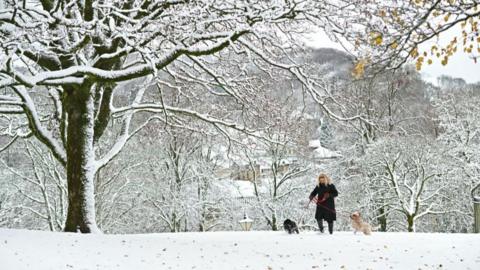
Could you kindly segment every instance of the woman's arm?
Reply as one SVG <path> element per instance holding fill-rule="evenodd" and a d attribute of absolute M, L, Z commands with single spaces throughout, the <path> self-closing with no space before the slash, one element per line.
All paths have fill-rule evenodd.
<path fill-rule="evenodd" d="M 330 195 L 331 196 L 336 197 L 338 196 L 338 192 L 335 186 L 336 185 L 331 184 L 330 187 L 329 191 Z"/>
<path fill-rule="evenodd" d="M 317 196 L 318 190 L 318 188 L 317 185 L 311 193 L 309 197 L 309 198 L 311 201 L 316 194 Z"/>

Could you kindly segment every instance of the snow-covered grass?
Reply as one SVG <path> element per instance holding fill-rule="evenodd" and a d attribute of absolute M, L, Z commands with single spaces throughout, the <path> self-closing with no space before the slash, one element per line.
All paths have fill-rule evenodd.
<path fill-rule="evenodd" d="M 126 235 L 89 235 L 20 230 L 0 229 L 0 270 L 45 269 L 126 269 L 130 270 L 165 269 L 198 269 L 203 270 L 256 269 L 273 270 L 288 269 L 292 270 L 311 269 L 473 269 L 480 269 L 480 235 L 467 234 L 375 233 L 371 236 L 355 235 L 350 232 L 337 232 L 332 235 L 323 235 L 313 232 L 305 232 L 298 235 L 289 235 L 283 232 L 226 232 Z"/>

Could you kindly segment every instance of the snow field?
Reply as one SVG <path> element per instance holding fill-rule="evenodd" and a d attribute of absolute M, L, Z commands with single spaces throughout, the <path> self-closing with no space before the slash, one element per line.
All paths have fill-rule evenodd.
<path fill-rule="evenodd" d="M 311 269 L 465 269 L 476 270 L 480 269 L 480 235 L 468 234 L 374 233 L 371 237 L 349 232 L 337 232 L 332 235 L 309 232 L 302 232 L 298 235 L 289 235 L 283 232 L 260 231 L 240 232 L 177 233 L 126 235 L 89 235 L 21 230 L 0 229 L 0 270 L 13 270 L 34 269 L 39 270 L 82 269 L 127 269 L 131 270 L 166 269 L 216 269 L 220 270 L 237 269 L 275 270 L 287 269 L 292 270 Z"/>

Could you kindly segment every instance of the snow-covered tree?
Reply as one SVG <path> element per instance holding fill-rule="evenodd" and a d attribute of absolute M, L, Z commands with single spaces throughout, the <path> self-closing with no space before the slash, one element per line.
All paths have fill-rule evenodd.
<path fill-rule="evenodd" d="M 17 204 L 16 207 L 26 213 L 17 217 L 23 220 L 23 226 L 30 228 L 47 228 L 52 231 L 60 231 L 63 229 L 67 206 L 67 194 L 66 181 L 64 171 L 49 151 L 31 140 L 25 140 L 20 147 L 16 147 L 14 150 L 21 154 L 24 158 L 25 163 L 19 162 L 14 166 L 2 160 L 0 162 L 6 176 L 12 180 L 4 186 L 6 191 L 13 187 L 18 195 L 18 198 L 11 198 L 11 202 Z"/>
<path fill-rule="evenodd" d="M 248 180 L 253 184 L 256 210 L 266 222 L 269 228 L 275 231 L 279 228 L 278 222 L 292 207 L 291 202 L 292 194 L 299 191 L 304 191 L 304 182 L 300 180 L 309 170 L 311 166 L 307 150 L 308 142 L 315 124 L 314 119 L 309 119 L 309 115 L 302 110 L 302 107 L 287 95 L 281 98 L 273 99 L 264 98 L 267 102 L 263 107 L 260 118 L 264 127 L 261 132 L 268 140 L 250 139 L 248 143 L 241 145 L 239 159 L 245 162 L 243 170 L 248 171 L 250 176 Z M 297 203 L 293 203 L 293 207 L 297 207 Z M 283 91 L 288 93 L 288 89 Z"/>
<path fill-rule="evenodd" d="M 480 127 L 480 123 L 478 117 L 479 110 L 477 105 L 479 101 L 478 91 L 480 88 L 478 85 L 465 85 L 461 88 L 457 88 L 455 83 L 450 83 L 444 77 L 444 83 L 439 90 L 440 94 L 435 100 L 435 112 L 437 116 L 438 125 L 441 132 L 439 139 L 442 143 L 448 146 L 449 150 L 447 154 L 452 166 L 451 170 L 455 173 L 455 186 L 451 188 L 455 190 L 455 204 L 447 207 L 458 209 L 458 214 L 447 223 L 444 230 L 456 231 L 460 228 L 466 231 L 470 229 L 472 221 L 473 206 L 471 202 L 472 191 L 480 185 L 480 169 L 478 165 L 480 160 L 478 160 L 480 143 L 479 135 Z M 457 80 L 452 79 L 453 82 Z"/>
<path fill-rule="evenodd" d="M 416 230 L 417 221 L 429 215 L 437 215 L 451 213 L 455 210 L 444 207 L 444 202 L 451 200 L 455 197 L 452 188 L 456 183 L 451 183 L 452 179 L 450 172 L 451 167 L 440 144 L 413 136 L 401 138 L 386 138 L 372 146 L 364 157 L 365 167 L 363 195 L 369 206 L 375 208 L 380 208 L 384 210 L 378 214 L 391 218 L 392 213 L 402 215 L 406 229 L 411 232 Z"/>
<path fill-rule="evenodd" d="M 9 92 L 2 96 L 0 112 L 4 114 L 25 115 L 19 129 L 9 126 L 9 134 L 22 137 L 33 135 L 49 149 L 60 164 L 66 168 L 68 188 L 68 210 L 64 230 L 69 231 L 98 232 L 95 215 L 94 182 L 96 173 L 119 154 L 129 139 L 144 126 L 153 121 L 159 121 L 171 126 L 185 126 L 192 119 L 208 122 L 220 129 L 231 128 L 247 132 L 248 126 L 214 114 L 209 111 L 172 105 L 161 99 L 146 102 L 149 91 L 159 91 L 161 96 L 185 90 L 183 82 L 197 85 L 188 97 L 193 101 L 200 90 L 214 96 L 229 99 L 246 108 L 255 100 L 254 91 L 241 81 L 249 71 L 224 58 L 228 53 L 242 55 L 249 59 L 252 54 L 261 58 L 253 63 L 265 72 L 273 67 L 284 69 L 297 79 L 311 96 L 324 107 L 325 90 L 310 79 L 288 55 L 296 50 L 295 44 L 310 26 L 328 27 L 328 32 L 339 27 L 330 15 L 338 12 L 337 1 L 209 1 L 185 1 L 179 0 L 151 1 L 53 1 L 49 0 L 29 1 L 7 0 L 0 14 L 1 32 L 0 36 L 1 52 L 0 86 Z M 157 115 L 146 118 L 144 122 L 134 125 L 132 120 L 138 113 L 147 111 Z M 121 125 L 116 134 L 106 132 L 111 122 Z M 121 89 L 130 96 L 131 100 L 117 99 Z M 278 54 L 286 56 L 280 61 L 271 60 Z M 38 101 L 48 99 L 48 110 Z"/>

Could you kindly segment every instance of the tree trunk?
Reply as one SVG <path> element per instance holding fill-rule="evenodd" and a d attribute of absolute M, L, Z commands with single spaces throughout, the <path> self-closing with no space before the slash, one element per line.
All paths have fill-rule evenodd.
<path fill-rule="evenodd" d="M 382 206 L 379 210 L 379 215 L 378 219 L 377 219 L 380 225 L 380 231 L 382 232 L 386 232 L 387 228 L 387 218 L 385 212 L 385 208 L 383 207 Z"/>
<path fill-rule="evenodd" d="M 177 219 L 176 214 L 177 213 L 173 212 L 172 217 L 172 221 L 173 227 L 171 227 L 171 232 L 173 233 L 178 232 L 177 226 L 178 227 L 177 223 Z"/>
<path fill-rule="evenodd" d="M 94 126 L 94 118 L 93 97 L 90 92 L 91 84 L 87 83 L 81 87 L 65 92 L 65 99 L 67 107 L 68 118 L 66 152 L 67 150 L 67 173 L 68 195 L 68 210 L 65 228 L 66 232 L 76 232 L 89 233 L 100 232 L 96 224 L 95 213 L 94 190 L 94 186 L 95 166 L 93 142 Z"/>
<path fill-rule="evenodd" d="M 408 228 L 408 232 L 414 232 L 414 216 L 407 216 Z"/>
<path fill-rule="evenodd" d="M 272 213 L 272 222 L 271 226 L 272 224 L 272 229 L 273 231 L 277 231 L 278 229 L 277 225 L 277 221 L 275 213 Z"/>

